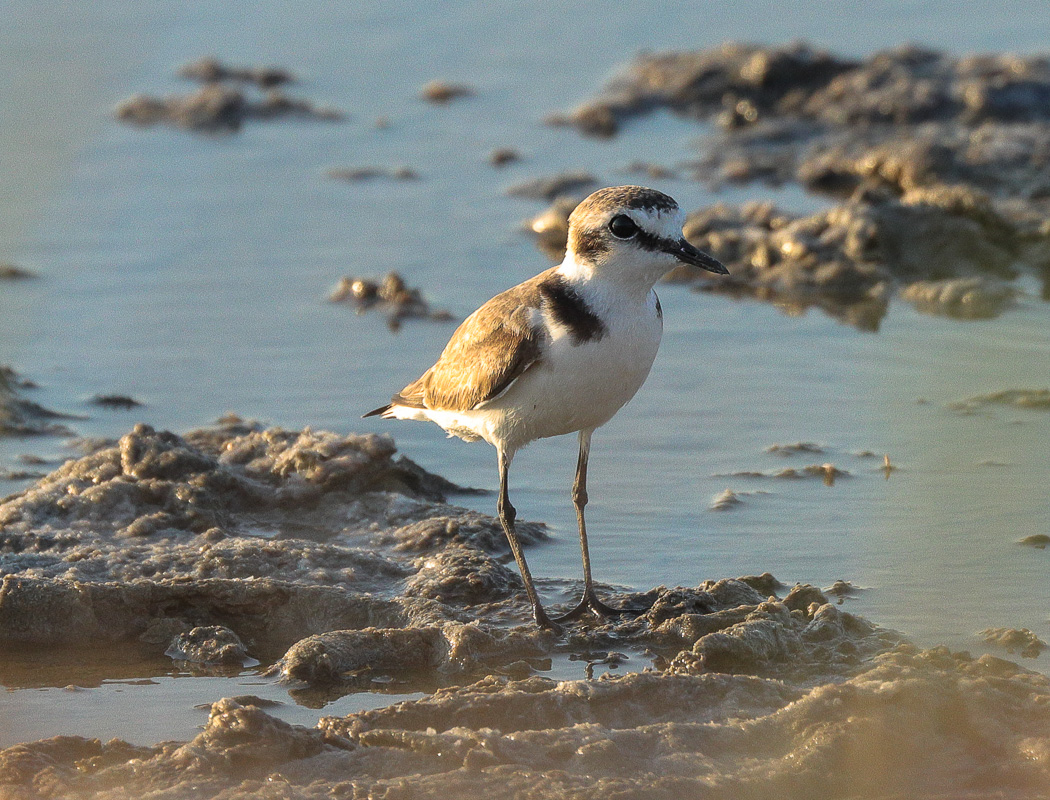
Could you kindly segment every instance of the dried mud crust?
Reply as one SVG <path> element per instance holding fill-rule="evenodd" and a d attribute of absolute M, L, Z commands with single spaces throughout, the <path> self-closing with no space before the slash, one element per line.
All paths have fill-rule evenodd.
<path fill-rule="evenodd" d="M 295 693 L 334 696 L 394 681 L 429 692 L 423 699 L 299 728 L 270 716 L 247 697 L 214 703 L 207 725 L 192 741 L 144 746 L 63 736 L 0 750 L 0 796 L 25 797 L 448 797 L 477 791 L 493 797 L 737 797 L 792 789 L 844 794 L 970 790 L 988 785 L 1029 788 L 1050 771 L 1050 691 L 1046 679 L 998 659 L 913 650 L 897 635 L 846 612 L 813 586 L 785 587 L 769 574 L 632 593 L 600 587 L 610 605 L 648 610 L 609 621 L 586 619 L 557 634 L 536 627 L 495 519 L 444 503 L 450 484 L 399 458 L 389 438 L 269 429 L 231 419 L 223 425 L 178 436 L 139 425 L 114 445 L 101 446 L 0 503 L 0 648 L 73 645 L 146 648 L 203 664 L 259 658 Z M 541 677 L 557 657 L 631 669 L 621 677 L 561 682 Z M 572 604 L 575 583 L 547 580 L 540 587 Z M 530 544 L 544 538 L 543 528 L 522 523 L 519 531 Z"/>
<path fill-rule="evenodd" d="M 707 247 L 731 269 L 732 280 L 707 281 L 715 291 L 744 292 L 796 306 L 819 305 L 840 318 L 864 328 L 876 327 L 894 290 L 926 312 L 971 319 L 997 315 L 1012 303 L 1012 267 L 1028 268 L 1044 276 L 1044 297 L 1050 297 L 1050 227 L 1045 222 L 1050 204 L 1050 59 L 1007 55 L 954 56 L 907 45 L 859 60 L 845 58 L 803 43 L 774 47 L 730 43 L 710 50 L 639 55 L 594 99 L 560 120 L 592 135 L 613 136 L 627 119 L 662 108 L 717 125 L 713 132 L 700 140 L 700 159 L 692 166 L 695 177 L 715 185 L 759 180 L 775 184 L 793 182 L 836 199 L 840 206 L 807 218 L 758 205 L 703 210 L 693 215 L 694 244 Z M 546 252 L 564 251 L 564 237 L 548 211 L 536 231 Z"/>

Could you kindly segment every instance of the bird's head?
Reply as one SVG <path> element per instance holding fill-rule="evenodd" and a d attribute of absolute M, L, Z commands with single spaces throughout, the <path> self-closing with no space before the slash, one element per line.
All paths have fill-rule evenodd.
<path fill-rule="evenodd" d="M 728 274 L 728 270 L 717 260 L 688 243 L 683 236 L 684 215 L 675 200 L 662 192 L 640 186 L 620 186 L 598 190 L 581 202 L 570 216 L 566 257 L 563 269 L 626 284 L 636 284 L 648 291 L 661 276 L 682 262 L 718 274 Z"/>

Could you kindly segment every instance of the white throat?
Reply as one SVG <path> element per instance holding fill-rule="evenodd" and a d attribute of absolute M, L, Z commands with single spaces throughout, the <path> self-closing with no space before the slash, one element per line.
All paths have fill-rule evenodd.
<path fill-rule="evenodd" d="M 588 286 L 603 293 L 614 293 L 640 300 L 647 296 L 661 277 L 676 266 L 676 261 L 671 257 L 661 253 L 647 253 L 632 247 L 623 247 L 603 255 L 594 262 L 579 260 L 570 251 L 556 271 L 575 286 Z"/>

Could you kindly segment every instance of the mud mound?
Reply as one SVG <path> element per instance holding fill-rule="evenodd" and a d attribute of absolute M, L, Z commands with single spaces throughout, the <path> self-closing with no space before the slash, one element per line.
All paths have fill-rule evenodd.
<path fill-rule="evenodd" d="M 813 585 L 786 588 L 769 573 L 636 593 L 600 588 L 612 606 L 643 610 L 608 620 L 585 618 L 556 633 L 538 629 L 492 518 L 444 503 L 449 484 L 402 459 L 389 438 L 266 429 L 233 421 L 181 436 L 138 426 L 118 442 L 69 463 L 0 504 L 0 643 L 3 647 L 132 646 L 203 664 L 260 659 L 295 697 L 333 697 L 395 684 L 423 698 L 299 728 L 271 716 L 251 697 L 218 700 L 203 731 L 189 742 L 166 742 L 150 747 L 63 736 L 0 750 L 0 797 L 445 797 L 476 793 L 494 797 L 756 797 L 792 792 L 831 796 L 937 795 L 997 791 L 1030 792 L 1050 780 L 1050 680 L 999 659 L 914 649 L 896 635 L 844 610 Z M 555 681 L 543 676 L 555 659 L 616 668 L 597 680 Z M 576 584 L 546 580 L 539 589 L 572 598 Z M 530 545 L 544 539 L 543 527 L 521 525 Z"/>
<path fill-rule="evenodd" d="M 965 319 L 988 318 L 1010 307 L 1016 290 L 988 278 L 1011 280 L 1019 267 L 1050 281 L 1050 229 L 1045 222 L 1050 204 L 1050 60 L 1040 56 L 978 55 L 960 57 L 908 45 L 860 59 L 847 59 L 803 43 L 774 47 L 730 43 L 710 50 L 640 55 L 595 98 L 561 120 L 593 135 L 613 136 L 628 119 L 663 107 L 684 116 L 717 123 L 718 131 L 701 138 L 693 176 L 716 187 L 728 182 L 796 183 L 837 200 L 838 207 L 806 217 L 756 204 L 700 210 L 691 218 L 690 238 L 729 266 L 732 279 L 710 284 L 711 290 L 741 293 L 775 301 L 795 311 L 814 305 L 859 328 L 876 329 L 895 289 L 924 311 Z M 565 251 L 560 217 L 573 209 L 564 200 L 532 224 L 542 249 L 556 257 Z M 703 279 L 680 270 L 679 279 Z"/>
<path fill-rule="evenodd" d="M 421 700 L 320 722 L 314 730 L 283 724 L 255 706 L 224 699 L 214 704 L 206 729 L 192 741 L 139 749 L 123 743 L 62 737 L 0 750 L 0 788 L 42 798 L 88 795 L 101 798 L 153 794 L 180 797 L 399 797 L 596 798 L 609 796 L 659 798 L 753 798 L 803 792 L 816 796 L 1038 796 L 1050 781 L 1050 722 L 1045 712 L 1050 695 L 1047 679 L 988 656 L 975 660 L 940 649 L 920 652 L 904 645 L 874 659 L 863 671 L 842 682 L 803 686 L 750 675 L 637 673 L 596 681 L 509 680 L 492 677 Z"/>

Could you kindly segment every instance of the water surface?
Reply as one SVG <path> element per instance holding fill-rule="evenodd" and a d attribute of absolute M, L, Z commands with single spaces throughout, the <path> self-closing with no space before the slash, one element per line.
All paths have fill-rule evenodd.
<path fill-rule="evenodd" d="M 671 166 L 691 158 L 701 127 L 663 115 L 634 122 L 613 142 L 599 143 L 541 124 L 545 113 L 568 108 L 594 93 L 611 71 L 640 49 L 701 48 L 729 39 L 781 42 L 799 37 L 856 56 L 911 40 L 953 51 L 1042 49 L 1049 12 L 1043 3 L 870 3 L 860 8 L 803 2 L 786 15 L 780 5 L 646 2 L 622 10 L 601 3 L 535 4 L 457 2 L 422 8 L 409 3 L 197 5 L 96 3 L 49 14 L 39 4 L 5 0 L 0 42 L 0 256 L 39 273 L 38 280 L 0 286 L 0 359 L 42 385 L 31 399 L 90 419 L 70 423 L 83 435 L 120 436 L 137 420 L 183 432 L 231 411 L 281 426 L 391 432 L 409 457 L 461 484 L 495 489 L 494 453 L 487 446 L 448 441 L 435 426 L 358 419 L 431 364 L 453 326 L 418 322 L 392 334 L 381 319 L 324 302 L 339 276 L 400 272 L 435 304 L 462 318 L 491 295 L 548 266 L 519 226 L 542 207 L 504 194 L 517 181 L 570 169 L 588 169 L 610 184 L 640 180 L 622 169 L 639 158 Z M 813 311 L 797 317 L 773 306 L 662 286 L 666 337 L 649 381 L 631 404 L 594 438 L 589 513 L 595 573 L 603 581 L 645 588 L 770 570 L 786 583 L 849 580 L 864 589 L 848 607 L 925 644 L 981 651 L 975 632 L 988 626 L 1027 627 L 1047 639 L 1047 553 L 1015 545 L 1022 536 L 1047 532 L 1050 414 L 1002 408 L 964 417 L 947 403 L 1002 388 L 1050 386 L 1050 310 L 1033 282 L 1017 307 L 997 320 L 965 323 L 925 316 L 896 303 L 878 334 L 858 332 Z M 232 679 L 194 677 L 153 664 L 69 692 L 73 677 L 40 687 L 5 679 L 0 744 L 61 733 L 120 735 L 139 742 L 188 737 L 202 718 L 191 706 L 231 693 L 285 695 L 250 671 Z M 303 77 L 295 92 L 349 112 L 345 123 L 289 122 L 250 125 L 234 136 L 205 137 L 173 130 L 125 128 L 110 117 L 112 105 L 134 92 L 169 93 L 189 88 L 173 76 L 175 67 L 209 52 L 233 63 L 285 65 Z M 528 555 L 537 575 L 575 578 L 580 570 L 569 494 L 576 442 L 567 438 L 536 444 L 515 459 L 513 499 L 522 517 L 547 521 L 557 538 Z M 822 204 L 798 190 L 738 189 L 719 195 L 685 179 L 647 181 L 691 209 L 719 200 L 771 199 L 798 213 Z M 816 458 L 852 473 L 833 485 L 720 476 L 812 463 Z M 342 184 L 324 176 L 329 166 L 412 166 L 422 179 Z M 446 107 L 429 106 L 415 96 L 435 76 L 469 82 L 478 93 Z M 137 728 L 124 709 L 148 698 L 172 707 L 169 734 Z M 25 451 L 59 459 L 69 456 L 58 439 L 0 440 L 0 466 Z M 99 393 L 130 394 L 146 406 L 130 412 L 102 412 L 86 402 Z M 803 440 L 825 446 L 820 456 L 787 458 L 765 452 L 771 444 Z M 720 513 L 707 510 L 712 497 L 726 487 L 749 493 L 742 508 Z M 485 159 L 497 145 L 519 148 L 524 161 L 497 171 Z M 491 513 L 494 496 L 462 499 Z M 898 468 L 887 480 L 879 468 L 885 453 Z M 1027 665 L 1050 670 L 1046 654 Z"/>

